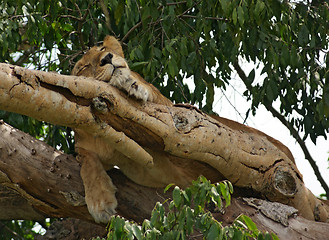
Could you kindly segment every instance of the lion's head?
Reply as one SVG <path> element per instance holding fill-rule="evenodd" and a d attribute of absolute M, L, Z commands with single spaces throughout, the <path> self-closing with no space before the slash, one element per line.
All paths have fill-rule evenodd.
<path fill-rule="evenodd" d="M 105 81 L 110 81 L 112 77 L 119 68 L 121 70 L 125 69 L 129 70 L 128 64 L 124 58 L 123 50 L 119 42 L 112 36 L 106 36 L 102 46 L 94 46 L 77 62 L 72 71 L 72 75 L 80 76 L 93 77 L 98 80 Z"/>
<path fill-rule="evenodd" d="M 130 70 L 130 69 L 125 59 L 121 45 L 115 37 L 111 36 L 106 36 L 102 46 L 97 46 L 93 47 L 77 62 L 72 71 L 72 75 L 90 77 L 97 79 L 97 80 L 109 82 L 109 84 L 123 90 L 128 93 L 129 96 L 133 96 L 138 99 L 144 102 L 149 101 L 160 104 L 168 105 L 172 105 L 172 102 L 161 94 L 158 89 L 151 84 L 147 82 L 138 74 Z"/>

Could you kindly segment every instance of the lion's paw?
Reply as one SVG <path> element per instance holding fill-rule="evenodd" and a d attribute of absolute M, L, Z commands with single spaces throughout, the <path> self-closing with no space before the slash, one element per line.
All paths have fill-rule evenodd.
<path fill-rule="evenodd" d="M 150 90 L 146 85 L 130 74 L 130 70 L 126 68 L 123 69 L 119 68 L 114 73 L 110 82 L 111 85 L 119 88 L 124 90 L 129 94 L 127 95 L 133 96 L 137 99 L 141 100 L 144 102 L 148 101 L 150 97 Z"/>
<path fill-rule="evenodd" d="M 145 102 L 149 99 L 149 95 L 150 95 L 149 91 L 146 87 L 141 84 L 138 84 L 137 81 L 132 80 L 132 82 L 129 88 L 128 93 L 130 96 L 134 96 L 134 97 L 143 101 L 144 102 Z"/>
<path fill-rule="evenodd" d="M 87 205 L 89 213 L 92 215 L 96 223 L 105 223 L 105 224 L 109 222 L 112 215 L 116 213 L 115 209 L 117 206 L 117 201 L 113 192 L 104 192 L 100 195 L 96 196 L 86 196 L 85 200 L 86 200 Z"/>

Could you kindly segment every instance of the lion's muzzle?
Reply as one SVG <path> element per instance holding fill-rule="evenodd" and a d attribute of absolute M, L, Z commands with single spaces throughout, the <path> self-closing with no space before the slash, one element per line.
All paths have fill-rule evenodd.
<path fill-rule="evenodd" d="M 100 66 L 103 66 L 107 64 L 112 64 L 112 62 L 113 54 L 109 53 L 102 59 L 101 60 Z"/>

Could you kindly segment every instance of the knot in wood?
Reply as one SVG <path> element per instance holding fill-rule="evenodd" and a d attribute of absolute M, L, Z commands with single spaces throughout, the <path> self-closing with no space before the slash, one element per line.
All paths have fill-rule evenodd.
<path fill-rule="evenodd" d="M 108 112 L 108 108 L 106 103 L 105 100 L 100 97 L 96 97 L 92 99 L 92 105 L 94 109 L 104 114 Z"/>
<path fill-rule="evenodd" d="M 31 155 L 36 155 L 36 151 L 37 153 L 36 149 L 32 148 L 31 151 Z"/>
<path fill-rule="evenodd" d="M 176 113 L 173 117 L 173 119 L 175 126 L 177 130 L 181 131 L 186 130 L 184 129 L 188 126 L 189 122 L 187 118 L 186 117 Z"/>
<path fill-rule="evenodd" d="M 295 179 L 291 172 L 283 169 L 278 169 L 275 174 L 274 179 L 274 186 L 279 192 L 285 196 L 289 197 L 293 197 L 295 194 L 297 190 L 297 187 Z"/>

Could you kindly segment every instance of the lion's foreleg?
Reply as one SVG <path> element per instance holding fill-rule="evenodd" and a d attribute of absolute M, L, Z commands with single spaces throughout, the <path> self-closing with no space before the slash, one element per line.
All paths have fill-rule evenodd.
<path fill-rule="evenodd" d="M 79 160 L 81 163 L 81 169 L 80 173 L 84 184 L 85 192 L 85 198 L 89 212 L 93 217 L 97 223 L 107 223 L 112 215 L 115 213 L 115 209 L 117 206 L 117 201 L 115 196 L 116 188 L 112 182 L 111 178 L 107 174 L 104 168 L 97 155 L 93 153 L 80 149 L 79 150 Z"/>

